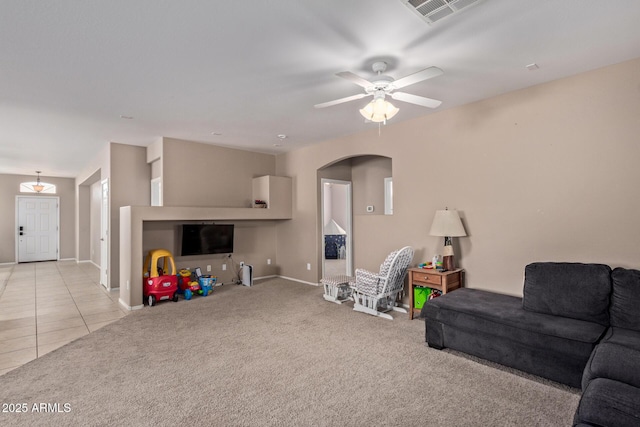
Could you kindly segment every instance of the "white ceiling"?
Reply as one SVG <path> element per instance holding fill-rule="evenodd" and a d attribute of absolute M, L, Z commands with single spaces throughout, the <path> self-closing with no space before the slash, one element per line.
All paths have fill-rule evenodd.
<path fill-rule="evenodd" d="M 358 111 L 370 98 L 316 110 L 312 105 L 359 93 L 361 88 L 334 73 L 349 70 L 369 79 L 371 63 L 382 58 L 390 63 L 386 74 L 399 78 L 432 65 L 441 68 L 446 74 L 402 89 L 407 92 L 444 101 L 436 111 L 395 101 L 400 111 L 390 124 L 640 56 L 640 0 L 486 0 L 429 26 L 399 0 L 272 0 L 248 1 L 190 0 L 120 0 L 98 1 L 72 0 L 0 0 L 0 173 L 29 174 L 42 169 L 43 175 L 72 177 L 110 141 L 144 146 L 164 136 L 273 153 L 289 150 L 378 126 L 364 121 Z M 536 62 L 540 68 L 531 72 L 524 66 Z M 283 142 L 277 134 L 289 135 Z"/>

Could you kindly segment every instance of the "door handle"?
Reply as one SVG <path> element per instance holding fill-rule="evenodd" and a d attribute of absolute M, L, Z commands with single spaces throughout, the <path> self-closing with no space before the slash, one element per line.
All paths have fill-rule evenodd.
<path fill-rule="evenodd" d="M 24 231 L 24 226 L 19 226 L 19 231 L 22 231 L 20 232 Z"/>
<path fill-rule="evenodd" d="M 23 234 L 22 230 L 21 232 L 20 230 L 19 235 L 22 236 Z"/>

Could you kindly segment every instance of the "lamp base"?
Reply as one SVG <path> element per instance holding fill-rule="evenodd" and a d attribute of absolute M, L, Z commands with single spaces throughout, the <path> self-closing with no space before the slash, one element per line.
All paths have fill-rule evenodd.
<path fill-rule="evenodd" d="M 454 256 L 452 255 L 446 255 L 444 256 L 443 257 L 443 268 L 448 271 L 452 271 L 455 270 L 455 265 Z"/>

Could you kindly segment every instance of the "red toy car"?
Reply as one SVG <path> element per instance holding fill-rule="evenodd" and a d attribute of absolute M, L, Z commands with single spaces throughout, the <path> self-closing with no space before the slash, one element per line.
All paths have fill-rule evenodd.
<path fill-rule="evenodd" d="M 157 301 L 170 299 L 177 303 L 178 299 L 178 286 L 175 265 L 172 255 L 169 251 L 162 249 L 150 250 L 145 259 L 143 269 L 143 297 L 148 300 L 149 306 L 154 306 Z M 158 267 L 158 263 L 162 260 L 162 267 Z"/>

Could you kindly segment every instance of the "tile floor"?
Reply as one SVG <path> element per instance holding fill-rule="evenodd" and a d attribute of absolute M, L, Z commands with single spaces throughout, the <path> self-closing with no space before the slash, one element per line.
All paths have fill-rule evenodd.
<path fill-rule="evenodd" d="M 119 290 L 108 292 L 99 283 L 99 269 L 90 263 L 79 264 L 74 261 L 58 261 L 17 264 L 0 267 L 0 375 L 62 346 L 126 315 L 128 312 L 118 304 Z"/>

